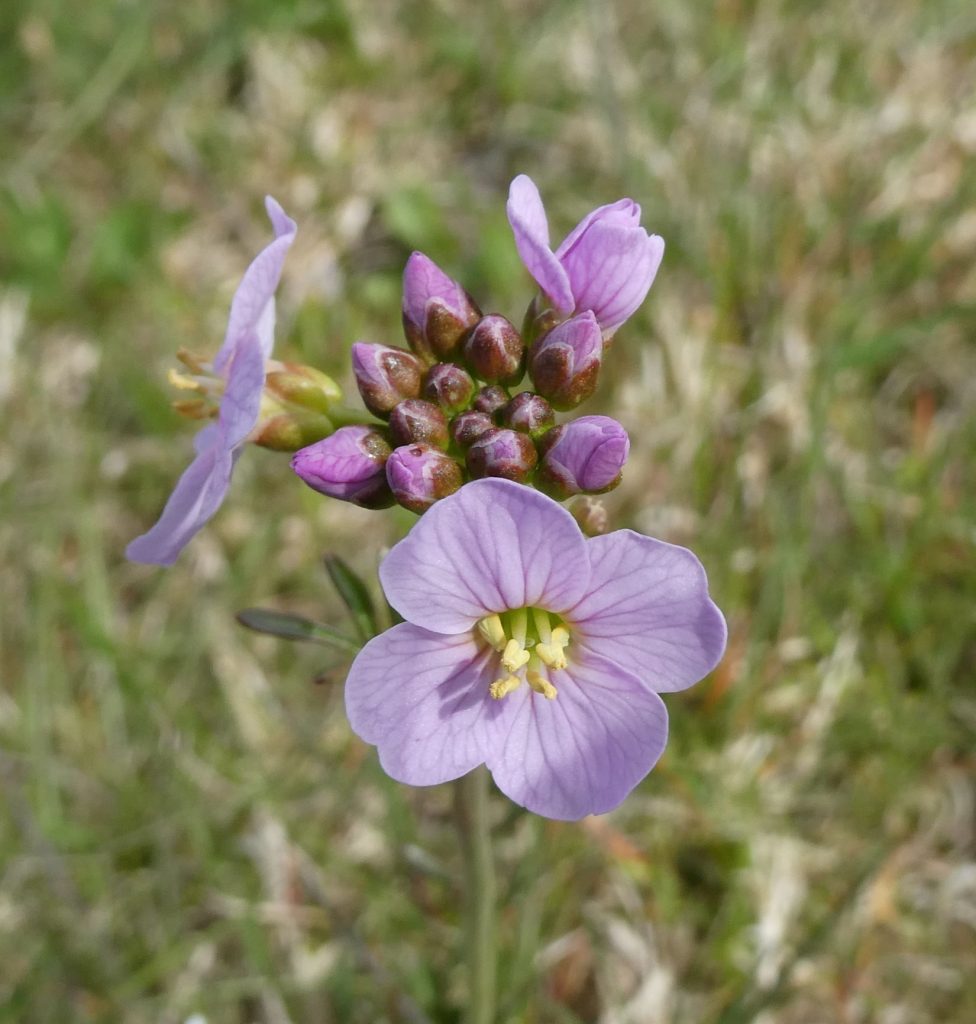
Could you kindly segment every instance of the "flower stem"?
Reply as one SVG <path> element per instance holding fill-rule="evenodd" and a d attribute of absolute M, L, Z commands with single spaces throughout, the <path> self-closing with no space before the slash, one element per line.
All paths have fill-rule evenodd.
<path fill-rule="evenodd" d="M 483 765 L 454 782 L 454 808 L 463 861 L 465 939 L 468 964 L 469 986 L 465 1017 L 466 1024 L 492 1024 L 495 1018 L 496 982 L 496 951 L 495 932 L 496 886 L 488 817 L 489 774 Z"/>

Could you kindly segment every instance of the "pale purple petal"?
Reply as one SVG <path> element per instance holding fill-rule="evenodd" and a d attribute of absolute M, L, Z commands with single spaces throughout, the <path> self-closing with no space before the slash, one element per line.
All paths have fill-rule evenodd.
<path fill-rule="evenodd" d="M 502 702 L 492 700 L 487 689 L 496 676 L 497 654 L 478 646 L 469 633 L 449 637 L 406 623 L 395 626 L 369 642 L 357 656 L 349 672 L 345 689 L 346 710 L 352 728 L 364 741 L 377 746 L 382 767 L 394 780 L 413 785 L 433 785 L 460 777 L 485 760 L 486 740 L 492 721 L 506 711 Z"/>
<path fill-rule="evenodd" d="M 179 479 L 157 523 L 146 533 L 132 541 L 126 549 L 126 557 L 135 562 L 171 566 L 184 547 L 215 513 L 223 500 L 228 488 L 235 457 L 231 450 L 225 446 L 221 432 L 215 424 L 207 428 L 211 444 L 200 452 Z"/>
<path fill-rule="evenodd" d="M 726 625 L 722 614 L 708 596 L 706 573 L 696 556 L 687 549 L 649 538 L 626 529 L 586 541 L 593 570 L 586 596 L 567 613 L 575 643 L 603 655 L 634 674 L 656 693 L 682 690 L 699 681 L 719 663 L 726 645 Z"/>
<path fill-rule="evenodd" d="M 507 208 L 508 218 L 514 234 L 517 249 L 524 264 L 541 289 L 560 312 L 568 313 L 574 308 L 573 295 L 569 277 L 559 261 L 550 249 L 548 225 L 543 204 L 537 188 L 527 175 L 518 175 L 511 184 Z"/>
<path fill-rule="evenodd" d="M 571 514 L 541 493 L 507 480 L 493 478 L 473 481 L 435 505 L 389 553 L 380 568 L 380 577 L 388 600 L 407 621 L 437 632 L 458 633 L 468 630 L 477 619 L 489 613 L 531 605 L 559 612 L 577 603 L 586 591 L 589 578 L 587 543 Z"/>
<path fill-rule="evenodd" d="M 622 228 L 611 223 L 600 221 L 592 225 L 584 237 L 562 261 L 571 281 L 577 311 L 589 309 L 595 313 L 604 331 L 610 333 L 632 315 L 644 300 L 652 284 L 663 257 L 664 243 L 659 236 L 648 236 L 642 227 Z"/>
<path fill-rule="evenodd" d="M 265 357 L 255 332 L 251 331 L 241 339 L 227 373 L 226 387 L 220 402 L 219 421 L 224 445 L 229 449 L 234 449 L 243 443 L 254 428 L 258 421 L 266 373 Z"/>
<path fill-rule="evenodd" d="M 602 221 L 623 227 L 633 227 L 639 225 L 641 210 L 640 205 L 628 198 L 624 198 L 613 203 L 602 206 L 588 213 L 566 237 L 555 252 L 556 257 L 561 261 L 587 229 L 596 221 Z"/>
<path fill-rule="evenodd" d="M 224 341 L 214 361 L 215 372 L 225 374 L 241 342 L 250 336 L 256 337 L 264 360 L 270 357 L 273 345 L 274 315 L 274 295 L 279 283 L 285 257 L 294 240 L 297 227 L 270 195 L 265 201 L 266 209 L 276 235 L 275 239 L 261 251 L 246 270 L 233 298 Z"/>
<path fill-rule="evenodd" d="M 668 728 L 666 710 L 662 701 L 636 678 L 608 660 L 590 652 L 574 651 L 568 669 L 549 674 L 559 694 L 551 701 L 523 686 L 498 702 L 511 705 L 506 715 L 492 723 L 493 738 L 487 749 L 487 764 L 499 788 L 512 800 L 531 811 L 555 819 L 572 820 L 613 810 L 654 766 L 666 746 Z"/>

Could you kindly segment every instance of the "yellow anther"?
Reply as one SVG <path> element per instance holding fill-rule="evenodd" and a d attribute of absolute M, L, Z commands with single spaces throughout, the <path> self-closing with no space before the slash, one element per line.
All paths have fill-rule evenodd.
<path fill-rule="evenodd" d="M 490 696 L 494 699 L 499 700 L 515 690 L 521 685 L 521 681 L 516 675 L 511 675 L 499 679 L 490 684 L 489 690 Z"/>
<path fill-rule="evenodd" d="M 530 655 L 519 640 L 514 638 L 509 640 L 505 646 L 501 660 L 503 667 L 513 674 L 528 663 Z"/>
<path fill-rule="evenodd" d="M 557 689 L 551 682 L 540 673 L 532 669 L 528 669 L 526 676 L 527 682 L 534 691 L 539 693 L 547 699 L 552 700 L 556 698 L 557 694 Z"/>
<path fill-rule="evenodd" d="M 478 630 L 491 647 L 497 651 L 501 651 L 505 650 L 507 639 L 499 616 L 497 614 L 486 617 L 478 622 Z"/>
<path fill-rule="evenodd" d="M 172 407 L 182 416 L 192 419 L 202 419 L 213 418 L 218 415 L 218 408 L 203 399 L 178 400 L 171 403 Z"/>
<path fill-rule="evenodd" d="M 558 626 L 551 630 L 550 642 L 537 644 L 534 650 L 540 659 L 549 667 L 561 670 L 567 668 L 567 661 L 564 650 L 569 643 L 570 638 L 569 631 L 564 627 Z"/>
<path fill-rule="evenodd" d="M 177 351 L 176 358 L 194 374 L 202 374 L 208 372 L 209 365 L 208 361 L 192 352 L 186 348 L 181 346 Z"/>
<path fill-rule="evenodd" d="M 181 373 L 174 369 L 170 369 L 168 375 L 169 384 L 179 389 L 204 392 L 205 389 L 201 382 L 195 378 Z"/>

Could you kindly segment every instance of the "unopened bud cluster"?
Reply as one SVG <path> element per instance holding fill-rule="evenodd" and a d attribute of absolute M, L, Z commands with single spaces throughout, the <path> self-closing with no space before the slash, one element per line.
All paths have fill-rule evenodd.
<path fill-rule="evenodd" d="M 419 514 L 473 478 L 500 477 L 538 487 L 557 498 L 606 492 L 617 484 L 630 447 L 627 434 L 617 421 L 605 416 L 586 416 L 557 426 L 555 412 L 574 409 L 596 390 L 604 347 L 602 327 L 590 309 L 564 319 L 530 311 L 535 339 L 529 346 L 509 319 L 497 314 L 483 315 L 468 293 L 421 253 L 411 255 L 404 273 L 403 323 L 408 349 L 359 341 L 352 348 L 353 371 L 364 405 L 383 423 L 345 427 L 295 454 L 292 465 L 308 485 L 325 494 L 372 509 L 397 503 Z M 518 389 L 527 374 L 533 390 Z"/>

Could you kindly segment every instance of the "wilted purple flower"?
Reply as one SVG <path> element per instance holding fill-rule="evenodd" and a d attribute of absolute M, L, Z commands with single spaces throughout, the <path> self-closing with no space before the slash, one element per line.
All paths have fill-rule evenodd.
<path fill-rule="evenodd" d="M 342 427 L 330 436 L 296 452 L 291 461 L 292 468 L 307 485 L 328 496 L 373 509 L 387 507 L 393 503 L 393 497 L 387 482 L 385 464 L 391 453 L 391 447 L 381 433 L 375 428 L 364 425 Z"/>
<path fill-rule="evenodd" d="M 461 470 L 457 462 L 441 451 L 427 444 L 417 443 L 396 448 L 386 463 L 387 480 L 398 503 L 412 511 L 422 513 L 439 500 L 451 494 L 460 488 L 463 481 Z"/>
<path fill-rule="evenodd" d="M 224 342 L 213 363 L 213 370 L 224 382 L 217 420 L 200 431 L 194 441 L 196 456 L 178 481 L 156 525 L 128 545 L 125 555 L 133 561 L 171 566 L 185 546 L 216 512 L 227 492 L 233 467 L 242 447 L 258 422 L 266 371 L 266 361 L 272 352 L 275 317 L 274 298 L 286 254 L 294 239 L 297 227 L 275 200 L 268 196 L 264 202 L 276 237 L 249 265 L 233 298 Z"/>
<path fill-rule="evenodd" d="M 385 558 L 379 573 L 388 601 L 407 620 L 370 641 L 353 662 L 345 686 L 346 709 L 353 729 L 366 742 L 377 745 L 382 768 L 395 779 L 411 785 L 432 785 L 458 778 L 485 762 L 499 788 L 516 803 L 547 817 L 570 820 L 614 809 L 655 764 L 667 742 L 667 713 L 658 693 L 687 689 L 715 667 L 726 645 L 725 619 L 709 597 L 704 569 L 690 551 L 625 530 L 586 540 L 570 513 L 544 495 L 504 480 L 475 481 L 432 508 Z"/>
<path fill-rule="evenodd" d="M 593 312 L 587 311 L 556 326 L 537 340 L 531 351 L 529 362 L 529 373 L 535 387 L 557 409 L 563 411 L 574 408 L 593 394 L 597 385 L 603 350 L 603 340 L 598 322 Z"/>
<path fill-rule="evenodd" d="M 543 454 L 539 468 L 539 481 L 557 497 L 564 498 L 581 493 L 598 493 L 611 489 L 618 481 L 629 452 L 629 437 L 620 423 L 610 417 L 595 415 L 581 417 L 555 428 L 543 437 L 540 447 Z"/>
<path fill-rule="evenodd" d="M 404 269 L 402 313 L 405 334 L 412 350 L 429 362 L 449 356 L 457 345 L 462 335 L 481 316 L 477 306 L 465 290 L 422 253 L 413 251 Z"/>
<path fill-rule="evenodd" d="M 556 309 L 564 316 L 591 310 L 596 315 L 605 337 L 609 337 L 642 303 L 654 279 L 664 253 L 664 243 L 660 236 L 648 234 L 640 225 L 641 207 L 629 198 L 593 210 L 569 233 L 554 254 L 550 247 L 547 217 L 538 189 L 529 177 L 520 174 L 511 184 L 507 210 L 520 257 L 534 279 Z"/>

